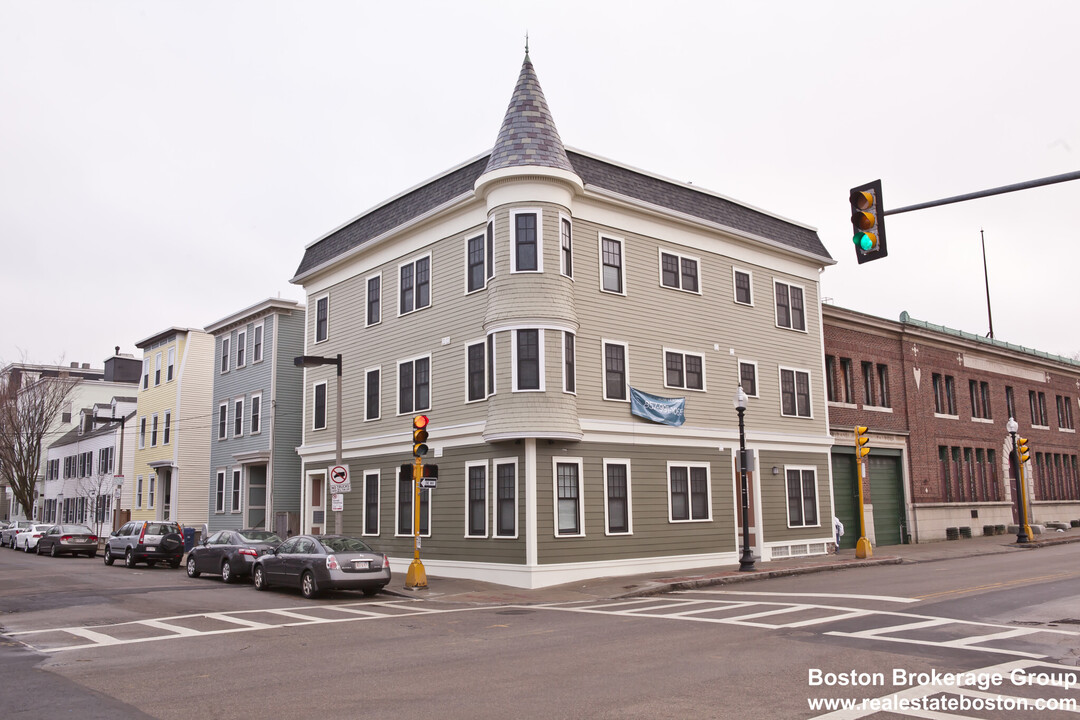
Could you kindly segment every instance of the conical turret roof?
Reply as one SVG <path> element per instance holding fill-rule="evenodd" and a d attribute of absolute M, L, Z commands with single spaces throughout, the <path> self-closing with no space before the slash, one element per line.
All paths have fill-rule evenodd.
<path fill-rule="evenodd" d="M 527 51 L 521 71 L 489 161 L 484 172 L 487 173 L 505 168 L 535 166 L 549 167 L 574 172 L 552 117 Z"/>

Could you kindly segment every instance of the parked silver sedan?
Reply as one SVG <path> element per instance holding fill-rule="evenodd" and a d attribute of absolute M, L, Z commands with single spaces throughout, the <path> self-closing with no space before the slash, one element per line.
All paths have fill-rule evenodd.
<path fill-rule="evenodd" d="M 391 581 L 391 571 L 387 556 L 372 549 L 360 539 L 336 535 L 302 535 L 288 539 L 272 552 L 256 558 L 252 573 L 254 586 L 258 590 L 265 590 L 272 585 L 299 588 L 304 597 L 311 598 L 326 590 L 360 590 L 367 596 L 375 595 Z"/>
<path fill-rule="evenodd" d="M 53 557 L 65 554 L 77 555 L 84 554 L 92 559 L 96 556 L 98 547 L 98 537 L 91 528 L 81 525 L 64 524 L 52 526 L 42 535 L 37 544 L 37 554 L 48 554 Z"/>

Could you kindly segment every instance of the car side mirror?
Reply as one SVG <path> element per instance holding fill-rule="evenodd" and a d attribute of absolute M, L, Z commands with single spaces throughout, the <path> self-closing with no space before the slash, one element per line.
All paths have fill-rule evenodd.
<path fill-rule="evenodd" d="M 110 535 L 111 537 L 115 537 L 118 536 L 119 532 L 118 530 L 113 530 Z"/>

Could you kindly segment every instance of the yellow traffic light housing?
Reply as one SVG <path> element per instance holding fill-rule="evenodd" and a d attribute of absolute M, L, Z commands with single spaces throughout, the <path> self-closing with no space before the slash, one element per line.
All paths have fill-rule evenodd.
<path fill-rule="evenodd" d="M 882 201 L 881 181 L 878 180 L 850 190 L 849 197 L 853 235 L 853 241 L 856 247 L 857 259 L 860 264 L 887 256 L 887 251 L 885 239 L 884 212 Z"/>
<path fill-rule="evenodd" d="M 1020 437 L 1017 437 L 1017 448 L 1019 460 L 1021 464 L 1027 463 L 1030 458 L 1028 443 L 1028 439 Z"/>
<path fill-rule="evenodd" d="M 413 451 L 414 458 L 420 458 L 427 454 L 429 449 L 427 444 L 428 434 L 427 427 L 429 423 L 429 418 L 425 415 L 420 415 L 413 418 L 413 429 L 412 433 Z"/>
<path fill-rule="evenodd" d="M 870 448 L 866 446 L 869 442 L 869 438 L 866 434 L 868 431 L 868 427 L 864 426 L 857 426 L 854 428 L 855 436 L 856 458 L 860 459 L 868 455 Z"/>

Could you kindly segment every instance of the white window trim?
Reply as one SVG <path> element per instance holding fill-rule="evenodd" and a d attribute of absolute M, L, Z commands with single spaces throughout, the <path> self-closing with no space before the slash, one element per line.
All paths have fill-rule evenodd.
<path fill-rule="evenodd" d="M 566 330 L 562 331 L 560 340 L 561 344 L 560 363 L 563 379 L 563 392 L 567 394 L 577 395 L 576 388 L 578 387 L 577 374 L 578 361 L 577 344 L 577 333 Z M 569 335 L 574 337 L 574 347 L 573 382 L 575 390 L 567 390 L 566 360 L 566 337 Z"/>
<path fill-rule="evenodd" d="M 545 327 L 524 327 L 513 329 L 511 351 L 512 392 L 520 392 L 525 393 L 546 391 L 546 376 Z M 523 331 L 536 330 L 538 337 L 538 354 L 539 388 L 533 389 L 520 389 L 518 385 L 517 360 L 518 332 Z"/>
<path fill-rule="evenodd" d="M 313 321 L 313 344 L 318 344 L 329 341 L 330 331 L 329 292 L 315 298 L 314 299 L 311 306 L 313 309 L 312 317 Z M 326 338 L 318 339 L 318 311 L 319 303 L 325 300 L 327 309 L 326 316 Z"/>
<path fill-rule="evenodd" d="M 432 381 L 433 367 L 431 360 L 431 354 L 425 354 L 397 361 L 394 389 L 396 407 L 398 416 L 414 414 L 420 412 L 429 412 L 431 409 L 434 384 Z M 406 411 L 402 411 L 400 405 L 400 368 L 403 364 L 410 363 L 414 363 L 418 360 L 428 358 L 429 380 L 429 394 L 427 407 L 423 408 L 416 408 Z M 415 398 L 415 367 L 414 365 L 413 376 L 413 392 Z"/>
<path fill-rule="evenodd" d="M 173 432 L 171 418 L 172 420 L 172 413 L 170 409 L 163 412 L 162 437 L 162 445 L 165 446 L 170 444 Z M 166 438 L 166 432 L 168 435 Z"/>
<path fill-rule="evenodd" d="M 409 315 L 433 306 L 433 283 L 434 269 L 431 252 L 413 257 L 409 261 L 400 263 L 397 272 L 397 292 L 395 296 L 395 301 L 398 317 Z M 417 290 L 416 273 L 416 263 L 423 258 L 428 258 L 429 280 L 428 304 L 422 307 L 416 307 L 416 294 Z M 401 308 L 401 278 L 400 269 L 409 265 L 413 265 L 413 309 L 402 313 Z M 380 299 L 380 316 L 382 313 L 382 299 Z M 380 295 L 385 295 L 382 291 L 382 286 L 380 286 Z M 365 303 L 365 316 L 366 314 L 366 301 Z"/>
<path fill-rule="evenodd" d="M 775 327 L 786 330 L 808 334 L 809 333 L 810 315 L 807 305 L 807 297 L 805 286 L 797 284 L 784 280 L 773 278 L 774 292 L 774 299 L 773 306 Z M 791 312 L 790 299 L 791 297 L 790 288 L 798 288 L 802 291 L 803 301 L 803 319 L 805 327 L 801 330 L 792 326 L 783 326 L 779 324 L 776 288 L 778 284 L 785 284 L 789 289 L 789 303 L 788 307 L 790 316 Z"/>
<path fill-rule="evenodd" d="M 565 277 L 573 281 L 574 277 L 571 267 L 571 273 L 567 273 L 563 256 L 562 239 L 562 227 L 564 221 L 570 223 L 570 244 L 571 264 L 574 260 L 574 224 L 572 218 L 561 212 L 558 215 L 558 235 L 559 239 L 558 243 L 560 272 L 561 276 Z"/>
<path fill-rule="evenodd" d="M 711 472 L 711 464 L 707 462 L 690 462 L 668 461 L 666 467 L 666 473 L 665 477 L 668 511 L 668 522 L 674 524 L 701 523 L 711 522 L 713 518 L 713 506 Z M 687 468 L 688 513 L 689 517 L 685 519 L 674 519 L 673 514 L 671 484 L 671 471 L 673 467 Z M 689 470 L 692 468 L 705 468 L 706 474 L 706 491 L 708 516 L 704 518 L 693 518 L 692 489 L 692 483 Z"/>
<path fill-rule="evenodd" d="M 812 374 L 810 370 L 805 368 L 797 368 L 786 366 L 778 366 L 777 370 L 779 411 L 781 417 L 787 417 L 805 420 L 814 420 Z M 795 391 L 796 413 L 792 415 L 783 413 L 783 386 L 782 375 L 784 371 L 790 371 L 796 374 L 801 373 L 806 373 L 808 381 L 808 398 L 810 415 L 805 416 L 799 415 L 797 405 L 798 401 L 797 382 L 797 376 L 796 379 Z"/>
<path fill-rule="evenodd" d="M 146 509 L 155 509 L 155 496 L 157 488 L 157 478 L 156 474 L 150 474 L 148 477 L 148 481 L 147 504 Z"/>
<path fill-rule="evenodd" d="M 139 419 L 139 430 L 138 449 L 145 449 L 146 445 L 146 427 L 147 417 L 142 415 Z"/>
<path fill-rule="evenodd" d="M 252 357 L 251 364 L 257 364 L 263 362 L 265 355 L 266 332 L 264 320 L 254 324 L 252 328 L 252 336 L 253 340 L 252 347 Z M 262 341 L 261 345 L 256 345 L 255 339 L 261 329 Z M 259 357 L 255 357 L 255 348 L 260 346 L 260 353 Z"/>
<path fill-rule="evenodd" d="M 137 478 L 135 492 L 135 507 L 141 509 L 143 508 L 144 490 L 144 477 L 140 474 Z"/>
<path fill-rule="evenodd" d="M 487 335 L 483 339 L 468 341 L 464 344 L 464 372 L 465 394 L 465 404 L 472 404 L 486 401 L 490 396 L 488 392 L 488 356 Z M 469 349 L 477 345 L 482 345 L 484 349 L 483 370 L 483 396 L 479 398 L 470 400 L 469 397 Z"/>
<path fill-rule="evenodd" d="M 382 492 L 381 481 L 381 471 L 378 469 L 369 469 L 362 472 L 361 502 L 363 523 L 363 529 L 362 536 L 377 537 L 381 533 L 377 532 L 370 532 L 367 523 L 367 485 L 370 477 L 374 477 L 379 487 L 379 492 L 376 493 L 375 503 L 376 507 L 376 514 L 379 520 L 380 531 L 381 529 L 381 496 Z"/>
<path fill-rule="evenodd" d="M 402 533 L 399 526 L 400 514 L 399 510 L 400 506 L 400 488 L 401 484 L 399 471 L 394 471 L 394 478 L 395 495 L 394 514 L 394 537 L 402 537 L 411 538 L 414 536 L 412 532 L 408 533 Z M 432 528 L 432 502 L 433 498 L 429 489 L 429 497 L 427 518 L 428 530 L 426 533 L 420 533 L 419 537 L 431 537 Z M 413 481 L 409 488 L 415 503 L 415 481 Z M 415 522 L 415 510 L 413 508 L 412 521 Z"/>
<path fill-rule="evenodd" d="M 491 518 L 491 538 L 495 540 L 510 540 L 517 539 L 519 535 L 519 528 L 520 494 L 518 484 L 518 457 L 507 457 L 505 458 L 496 458 L 492 461 L 491 484 L 492 509 Z M 498 522 L 498 498 L 497 489 L 498 467 L 509 464 L 514 466 L 514 471 L 514 532 L 510 535 L 501 535 L 497 534 Z"/>
<path fill-rule="evenodd" d="M 701 259 L 698 257 L 659 247 L 657 257 L 658 281 L 659 287 L 663 289 L 674 290 L 690 294 L 702 295 L 702 284 Z M 663 279 L 663 265 L 662 260 L 664 254 L 673 256 L 678 259 L 678 286 L 669 286 L 664 284 Z M 696 263 L 697 271 L 697 278 L 698 290 L 687 290 L 682 287 L 682 266 L 681 264 L 683 259 L 690 260 Z"/>
<path fill-rule="evenodd" d="M 783 474 L 785 494 L 785 510 L 787 525 L 788 529 L 810 528 L 821 527 L 821 493 L 819 488 L 818 467 L 810 465 L 784 465 L 783 470 Z M 796 470 L 800 471 L 810 470 L 814 472 L 815 482 L 815 505 L 816 509 L 817 523 L 813 524 L 792 525 L 790 515 L 790 498 L 788 494 L 788 489 L 787 474 L 788 470 Z M 801 492 L 801 476 L 800 478 L 800 494 Z"/>
<path fill-rule="evenodd" d="M 585 537 L 584 510 L 584 486 L 583 459 L 579 457 L 552 457 L 553 520 L 553 536 L 558 539 L 577 537 Z M 558 464 L 575 464 L 578 469 L 577 475 L 578 493 L 578 519 L 579 533 L 559 533 L 558 492 Z"/>
<path fill-rule="evenodd" d="M 219 365 L 219 374 L 224 374 L 229 372 L 232 359 L 231 356 L 231 335 L 223 335 L 218 359 Z"/>
<path fill-rule="evenodd" d="M 662 380 L 665 388 L 677 389 L 692 392 L 707 392 L 706 363 L 704 354 L 663 346 L 661 355 L 662 373 Z M 683 356 L 683 370 L 684 386 L 679 386 L 669 385 L 667 379 L 666 356 L 669 353 L 678 354 Z M 700 358 L 701 362 L 702 388 L 692 388 L 685 384 L 686 376 L 686 356 L 694 356 Z"/>
<path fill-rule="evenodd" d="M 242 468 L 234 468 L 231 473 L 232 481 L 230 488 L 230 512 L 234 514 L 242 513 L 243 499 L 243 475 Z"/>
<path fill-rule="evenodd" d="M 233 399 L 233 421 L 232 436 L 238 438 L 244 436 L 244 414 L 246 406 L 245 397 L 241 397 Z M 236 424 L 238 420 L 240 424 L 240 431 L 236 432 Z"/>
<path fill-rule="evenodd" d="M 313 414 L 312 431 L 325 430 L 328 426 L 329 405 L 328 382 L 325 380 L 316 382 L 312 385 L 313 391 L 312 397 L 313 399 Z M 327 388 L 324 392 L 324 414 L 322 427 L 317 426 L 316 402 L 315 401 L 317 389 L 316 388 L 321 385 Z"/>
<path fill-rule="evenodd" d="M 166 380 L 165 382 L 169 382 L 175 379 L 175 360 L 176 350 L 175 346 L 170 346 L 167 351 Z"/>
<path fill-rule="evenodd" d="M 630 458 L 604 458 L 603 463 L 604 509 L 604 522 L 605 536 L 622 536 L 633 535 L 633 516 L 631 466 Z M 626 469 L 627 530 L 622 532 L 610 532 L 609 511 L 609 501 L 607 477 L 609 465 L 625 465 Z"/>
<path fill-rule="evenodd" d="M 604 293 L 622 296 L 627 296 L 627 285 L 626 281 L 627 273 L 627 268 L 626 245 L 624 238 L 613 235 L 608 235 L 601 233 L 598 236 L 598 257 L 599 287 L 600 291 Z M 604 289 L 604 279 L 603 244 L 604 240 L 609 240 L 618 242 L 620 246 L 620 256 L 621 260 L 620 275 L 620 279 L 621 291 L 610 290 Z"/>
<path fill-rule="evenodd" d="M 382 400 L 381 394 L 382 390 L 382 379 L 381 366 L 366 368 L 364 372 L 364 422 L 379 420 L 381 418 Z M 378 388 L 379 396 L 379 404 L 378 402 L 379 414 L 375 417 L 367 417 L 368 403 L 368 377 L 371 372 L 379 372 L 379 378 Z"/>
<path fill-rule="evenodd" d="M 155 381 L 154 384 L 155 387 L 161 385 L 162 381 L 162 352 L 155 353 L 154 371 L 155 369 L 154 377 Z"/>
<path fill-rule="evenodd" d="M 365 327 L 372 327 L 381 324 L 384 307 L 385 288 L 382 277 L 382 271 L 367 276 L 364 280 L 364 313 Z M 369 292 L 369 287 L 370 281 L 376 278 L 379 278 L 379 309 L 378 318 L 373 322 L 368 322 Z"/>
<path fill-rule="evenodd" d="M 228 412 L 230 401 L 228 400 L 219 403 L 218 412 L 215 418 L 217 440 L 222 441 L 227 439 L 229 435 L 229 425 Z M 222 407 L 225 409 L 225 414 L 224 433 L 222 433 L 221 414 Z"/>
<path fill-rule="evenodd" d="M 157 434 L 159 423 L 159 417 L 157 413 L 153 413 L 151 416 L 150 427 L 150 447 L 152 448 L 157 447 Z"/>
<path fill-rule="evenodd" d="M 620 341 L 612 340 L 601 338 L 601 354 L 600 358 L 602 386 L 602 399 L 608 402 L 631 403 L 629 388 L 631 384 L 629 372 L 629 348 L 628 343 Z M 625 393 L 626 399 L 609 398 L 608 394 L 606 370 L 606 344 L 619 345 L 624 348 L 624 377 L 626 388 Z"/>
<path fill-rule="evenodd" d="M 236 337 L 236 344 L 234 350 L 236 358 L 234 365 L 237 368 L 245 367 L 247 364 L 247 331 L 244 329 L 238 331 Z"/>
<path fill-rule="evenodd" d="M 227 492 L 228 468 L 219 468 L 216 472 L 215 480 L 214 495 L 215 507 L 214 514 L 225 514 Z M 220 487 L 220 496 L 217 492 Z"/>
<path fill-rule="evenodd" d="M 249 407 L 253 411 L 255 407 L 255 403 L 256 397 L 259 401 L 258 406 L 258 420 L 257 429 L 252 429 L 252 424 L 249 417 L 248 432 L 249 435 L 257 435 L 261 434 L 263 425 L 262 420 L 263 411 L 262 396 L 262 392 L 258 393 L 253 393 L 251 396 L 251 401 Z M 251 417 L 255 417 L 254 412 Z"/>
<path fill-rule="evenodd" d="M 465 462 L 464 487 L 464 539 L 486 539 L 490 534 L 489 518 L 491 495 L 491 481 L 488 460 L 470 461 Z M 470 502 L 470 470 L 474 467 L 484 467 L 485 485 L 484 500 L 485 506 L 482 515 L 485 525 L 483 534 L 470 534 L 469 512 Z"/>
<path fill-rule="evenodd" d="M 754 307 L 754 296 L 753 273 L 749 270 L 735 266 L 732 266 L 732 281 L 733 303 L 748 307 Z M 742 273 L 748 275 L 749 280 L 750 302 L 745 303 L 738 300 L 736 281 L 736 273 Z M 805 292 L 804 299 L 805 301 Z"/>
<path fill-rule="evenodd" d="M 486 225 L 479 235 L 470 233 L 463 239 L 464 271 L 463 294 L 468 295 L 479 292 L 487 288 L 489 278 L 487 264 L 487 248 Z M 469 290 L 469 243 L 479 237 L 481 241 L 483 274 L 481 285 L 475 289 Z"/>
<path fill-rule="evenodd" d="M 509 227 L 510 253 L 510 259 L 511 273 L 542 273 L 544 269 L 543 236 L 543 213 L 541 207 L 517 208 L 510 211 L 509 216 L 510 223 Z M 516 265 L 516 217 L 523 214 L 536 214 L 536 240 L 537 270 L 519 270 Z"/>
<path fill-rule="evenodd" d="M 143 363 L 141 383 L 140 387 L 144 390 L 149 389 L 150 365 L 150 356 L 144 356 Z"/>
<path fill-rule="evenodd" d="M 761 378 L 757 361 L 744 360 L 740 358 L 737 361 L 736 383 L 741 387 L 742 380 L 741 369 L 742 364 L 754 366 L 755 386 L 755 394 L 746 393 L 748 398 L 760 398 L 760 394 Z"/>

